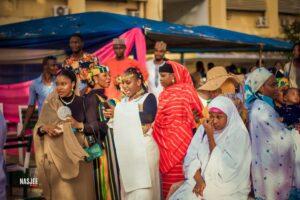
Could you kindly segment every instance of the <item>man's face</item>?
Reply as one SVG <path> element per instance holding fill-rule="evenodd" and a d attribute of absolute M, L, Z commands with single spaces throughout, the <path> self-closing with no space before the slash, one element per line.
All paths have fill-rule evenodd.
<path fill-rule="evenodd" d="M 74 37 L 71 37 L 69 43 L 70 49 L 71 49 L 73 53 L 79 53 L 83 48 L 83 41 L 81 40 L 82 39 L 76 36 L 72 36 Z"/>
<path fill-rule="evenodd" d="M 126 48 L 126 46 L 125 45 L 121 45 L 117 44 L 118 45 L 113 45 L 113 47 L 115 54 L 117 58 L 122 58 L 124 55 Z"/>
<path fill-rule="evenodd" d="M 164 49 L 160 47 L 155 47 L 154 53 L 154 57 L 156 61 L 160 61 L 163 60 L 166 52 L 165 49 Z"/>
<path fill-rule="evenodd" d="M 58 70 L 57 63 L 55 59 L 50 59 L 46 62 L 48 63 L 44 66 L 46 71 L 53 76 L 54 76 L 56 75 Z"/>

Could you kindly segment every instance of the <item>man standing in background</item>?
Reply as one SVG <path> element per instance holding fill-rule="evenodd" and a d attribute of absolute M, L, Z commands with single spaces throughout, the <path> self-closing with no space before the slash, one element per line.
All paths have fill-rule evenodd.
<path fill-rule="evenodd" d="M 57 61 L 56 57 L 52 56 L 49 56 L 44 58 L 42 63 L 43 65 L 43 71 L 41 75 L 31 83 L 29 90 L 29 101 L 28 106 L 25 117 L 24 122 L 22 129 L 21 136 L 25 134 L 24 133 L 31 118 L 34 112 L 36 105 L 36 101 L 38 105 L 38 110 L 40 114 L 40 112 L 45 99 L 51 93 L 55 87 L 55 77 L 57 73 L 58 69 L 56 61 Z"/>
<path fill-rule="evenodd" d="M 298 61 L 300 58 L 300 43 L 298 42 L 299 43 L 295 43 L 293 49 L 293 57 L 291 61 L 287 63 L 284 67 L 285 76 L 288 78 L 290 83 L 290 87 L 294 88 L 298 88 L 299 90 L 300 82 L 300 67 L 296 67 L 297 63 L 298 65 Z"/>
<path fill-rule="evenodd" d="M 106 91 L 106 95 L 110 98 L 115 98 L 120 99 L 121 97 L 121 93 L 117 89 L 120 85 L 118 79 L 128 68 L 133 67 L 137 68 L 141 71 L 146 81 L 148 76 L 148 75 L 146 71 L 142 69 L 141 68 L 139 64 L 136 60 L 125 57 L 125 51 L 126 49 L 125 40 L 120 38 L 117 38 L 113 39 L 113 47 L 115 55 L 115 57 L 110 59 L 106 62 L 103 64 L 108 67 L 110 72 L 112 82 L 109 87 Z"/>
<path fill-rule="evenodd" d="M 154 50 L 154 59 L 148 61 L 146 67 L 147 67 L 148 75 L 149 73 L 148 84 L 149 92 L 154 94 L 158 100 L 158 98 L 163 89 L 163 87 L 161 86 L 159 74 L 159 67 L 165 64 L 165 55 L 167 47 L 167 45 L 166 43 L 162 41 L 159 41 L 155 43 Z"/>

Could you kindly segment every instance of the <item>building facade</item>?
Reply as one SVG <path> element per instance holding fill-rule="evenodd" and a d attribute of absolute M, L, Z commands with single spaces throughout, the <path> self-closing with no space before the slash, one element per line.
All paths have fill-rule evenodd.
<path fill-rule="evenodd" d="M 300 20 L 300 0 L 164 0 L 164 9 L 163 11 L 165 20 L 172 22 L 189 25 L 210 25 L 216 27 L 267 37 L 278 38 L 285 37 L 282 33 L 282 27 L 293 22 L 295 20 Z"/>
<path fill-rule="evenodd" d="M 60 15 L 65 14 L 70 14 L 95 11 L 113 12 L 111 13 L 125 14 L 145 18 L 157 20 L 162 20 L 162 5 L 163 7 L 162 0 L 0 0 L 0 25 L 24 21 L 35 19 L 48 17 Z"/>

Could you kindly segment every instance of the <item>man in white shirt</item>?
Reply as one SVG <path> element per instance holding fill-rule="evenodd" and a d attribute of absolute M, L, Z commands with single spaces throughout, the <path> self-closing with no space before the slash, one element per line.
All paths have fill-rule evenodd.
<path fill-rule="evenodd" d="M 299 60 L 300 56 L 300 43 L 296 43 L 294 46 L 293 51 L 293 59 L 292 61 L 287 63 L 284 67 L 285 76 L 288 77 L 290 83 L 290 87 L 295 88 L 300 88 L 300 68 L 298 67 L 296 67 L 297 60 Z"/>
<path fill-rule="evenodd" d="M 167 45 L 166 43 L 162 41 L 159 41 L 155 43 L 154 52 L 154 59 L 147 62 L 147 70 L 149 75 L 148 80 L 148 84 L 149 92 L 154 94 L 156 96 L 157 100 L 159 96 L 163 89 L 163 88 L 160 83 L 159 71 L 159 67 L 165 64 L 165 56 Z"/>

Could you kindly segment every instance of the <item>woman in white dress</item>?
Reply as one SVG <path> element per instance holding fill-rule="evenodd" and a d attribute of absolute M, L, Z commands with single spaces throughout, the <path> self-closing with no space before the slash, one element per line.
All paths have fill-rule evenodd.
<path fill-rule="evenodd" d="M 251 155 L 250 140 L 248 132 L 234 104 L 229 98 L 222 96 L 218 96 L 208 105 L 210 117 L 197 131 L 190 145 L 184 161 L 185 180 L 181 186 L 175 192 L 170 198 L 172 200 L 198 200 L 202 198 L 210 200 L 222 199 L 239 200 L 247 199 L 250 188 L 250 171 Z"/>
<path fill-rule="evenodd" d="M 114 120 L 113 124 L 115 145 L 120 172 L 121 188 L 121 200 L 159 200 L 161 197 L 160 191 L 159 168 L 159 151 L 156 143 L 152 137 L 152 124 L 155 118 L 157 107 L 156 97 L 152 93 L 147 93 L 147 89 L 144 84 L 142 73 L 135 68 L 129 68 L 124 72 L 122 83 L 124 92 L 126 96 L 117 105 L 114 112 Z"/>
<path fill-rule="evenodd" d="M 256 199 L 269 200 L 279 200 L 288 199 L 292 189 L 294 190 L 293 194 L 299 197 L 293 199 L 300 199 L 300 177 L 299 179 L 300 161 L 299 156 L 300 152 L 299 147 L 296 149 L 299 144 L 299 135 L 297 130 L 289 130 L 284 127 L 284 124 L 279 121 L 279 117 L 274 108 L 274 101 L 277 91 L 277 86 L 275 78 L 269 71 L 264 68 L 258 68 L 249 75 L 246 81 L 245 90 L 247 107 L 250 108 L 249 120 L 250 120 L 249 126 L 252 142 L 252 170 L 251 168 L 253 186 Z M 295 163 L 295 152 L 297 157 Z"/>

